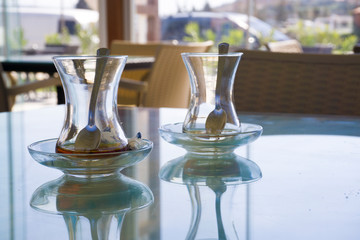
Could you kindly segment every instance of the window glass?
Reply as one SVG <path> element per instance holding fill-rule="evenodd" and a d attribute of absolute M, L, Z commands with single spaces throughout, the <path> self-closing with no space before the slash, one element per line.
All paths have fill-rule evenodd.
<path fill-rule="evenodd" d="M 97 47 L 99 42 L 98 31 L 98 21 L 99 17 L 96 0 L 50 0 L 0 0 L 1 6 L 0 31 L 7 34 L 1 34 L 0 44 L 1 54 L 6 55 L 22 54 L 26 55 L 31 54 L 71 54 L 78 53 L 80 54 L 93 53 Z"/>
<path fill-rule="evenodd" d="M 213 40 L 217 43 L 225 40 L 239 47 L 265 50 L 267 43 L 295 39 L 302 45 L 305 52 L 346 53 L 352 51 L 353 46 L 358 43 L 360 35 L 360 2 L 355 0 L 351 1 L 327 0 L 314 0 L 310 1 L 296 0 L 225 0 L 221 1 L 211 0 L 201 0 L 197 1 L 181 0 L 168 1 L 164 0 L 158 0 L 161 26 L 160 39 L 165 40 L 176 40 L 181 42 Z"/>

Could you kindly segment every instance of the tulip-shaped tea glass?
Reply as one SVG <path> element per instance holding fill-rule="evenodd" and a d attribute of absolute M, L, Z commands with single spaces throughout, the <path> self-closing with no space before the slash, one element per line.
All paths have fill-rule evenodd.
<path fill-rule="evenodd" d="M 125 150 L 128 142 L 121 127 L 117 112 L 117 93 L 118 85 L 128 56 L 59 56 L 53 58 L 64 88 L 67 110 L 64 123 L 63 128 L 57 142 L 56 147 L 57 152 L 62 153 L 84 153 L 95 152 L 100 153 L 113 152 Z M 92 137 L 89 141 L 96 141 L 95 145 L 86 149 L 86 144 L 91 145 L 85 141 L 90 137 L 79 139 L 80 132 L 86 133 Z M 91 130 L 96 128 L 97 136 L 93 137 Z M 85 145 L 85 147 L 78 148 L 76 145 Z M 94 103 L 92 109 L 91 102 Z M 94 101 L 90 100 L 94 97 Z"/>
<path fill-rule="evenodd" d="M 151 141 L 142 138 L 139 132 L 136 137 L 127 139 L 120 123 L 117 105 L 117 88 L 128 56 L 109 56 L 101 53 L 96 56 L 64 56 L 54 57 L 54 62 L 60 76 L 64 89 L 66 101 L 66 112 L 63 127 L 59 137 L 35 142 L 28 147 L 31 156 L 42 165 L 58 169 L 69 175 L 93 178 L 104 177 L 117 174 L 122 169 L 135 164 L 142 160 L 150 153 L 153 145 Z"/>
<path fill-rule="evenodd" d="M 208 133 L 206 125 L 210 122 L 214 124 L 219 121 L 224 122 L 224 127 L 218 130 L 218 134 L 235 132 L 240 132 L 240 123 L 237 116 L 233 102 L 233 85 L 236 71 L 242 55 L 242 53 L 230 53 L 226 54 L 210 53 L 182 53 L 182 57 L 188 72 L 190 78 L 191 92 L 191 96 L 189 109 L 183 125 L 183 132 L 198 134 Z M 220 111 L 222 114 L 217 115 Z"/>

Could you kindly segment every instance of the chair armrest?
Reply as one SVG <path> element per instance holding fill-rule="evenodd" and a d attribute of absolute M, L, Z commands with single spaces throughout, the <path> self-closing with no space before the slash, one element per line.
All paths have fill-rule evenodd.
<path fill-rule="evenodd" d="M 34 90 L 47 87 L 54 86 L 60 86 L 61 84 L 61 82 L 59 78 L 54 77 L 50 77 L 50 78 L 44 80 L 40 80 L 35 82 L 32 82 L 15 86 L 9 87 L 8 89 L 8 93 L 10 96 L 14 96 L 18 94 L 25 93 Z"/>
<path fill-rule="evenodd" d="M 121 78 L 119 85 L 120 88 L 122 88 L 139 91 L 139 92 L 143 92 L 147 90 L 148 86 L 148 83 L 142 81 L 125 78 Z"/>

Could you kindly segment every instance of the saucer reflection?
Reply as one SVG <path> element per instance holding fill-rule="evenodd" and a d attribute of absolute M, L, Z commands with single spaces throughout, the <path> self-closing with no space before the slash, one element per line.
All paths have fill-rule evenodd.
<path fill-rule="evenodd" d="M 239 234 L 235 229 L 232 217 L 234 209 L 234 198 L 237 187 L 242 184 L 248 184 L 261 179 L 262 173 L 259 167 L 255 162 L 239 156 L 233 153 L 218 155 L 205 155 L 188 153 L 184 155 L 168 162 L 161 168 L 159 175 L 162 180 L 167 182 L 186 185 L 187 187 L 191 202 L 191 217 L 190 226 L 187 233 L 186 239 L 239 239 Z"/>
<path fill-rule="evenodd" d="M 44 184 L 34 192 L 30 203 L 31 207 L 39 211 L 52 214 L 58 214 L 62 215 L 66 223 L 69 235 L 69 239 L 120 239 L 122 223 L 127 213 L 149 206 L 154 200 L 151 190 L 144 184 L 120 174 L 107 177 L 90 179 L 74 177 L 69 175 L 64 175 L 57 179 Z"/>
<path fill-rule="evenodd" d="M 207 185 L 207 182 L 215 179 L 227 185 L 234 184 L 247 184 L 261 179 L 262 173 L 259 167 L 255 162 L 232 153 L 219 155 L 205 155 L 188 153 L 184 155 L 168 162 L 161 168 L 159 175 L 162 180 L 169 182 L 183 184 L 203 185 Z"/>

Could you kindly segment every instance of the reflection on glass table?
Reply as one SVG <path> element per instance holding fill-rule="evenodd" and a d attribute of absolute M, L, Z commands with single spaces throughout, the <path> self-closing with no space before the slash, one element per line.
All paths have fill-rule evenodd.
<path fill-rule="evenodd" d="M 82 178 L 65 175 L 55 180 L 46 183 L 39 187 L 33 194 L 30 204 L 34 209 L 45 213 L 62 215 L 65 221 L 69 235 L 69 239 L 120 239 L 121 230 L 122 224 L 126 214 L 135 210 L 146 207 L 153 202 L 153 195 L 150 189 L 144 184 L 119 174 L 107 177 L 95 178 Z"/>
<path fill-rule="evenodd" d="M 217 155 L 204 155 L 189 153 L 166 163 L 161 169 L 159 175 L 161 179 L 168 182 L 186 185 L 191 201 L 192 210 L 190 227 L 185 239 L 239 239 L 239 235 L 233 227 L 231 216 L 231 211 L 234 210 L 238 211 L 238 209 L 232 209 L 234 193 L 236 189 L 237 185 L 251 183 L 260 179 L 262 175 L 261 171 L 257 164 L 249 160 L 232 153 Z"/>

